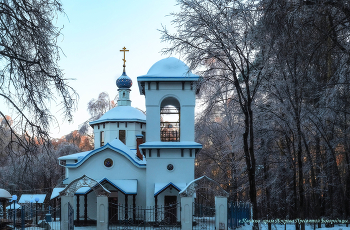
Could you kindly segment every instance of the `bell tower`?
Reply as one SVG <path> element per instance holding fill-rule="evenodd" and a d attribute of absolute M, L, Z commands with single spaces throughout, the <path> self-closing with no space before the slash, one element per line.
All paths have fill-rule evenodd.
<path fill-rule="evenodd" d="M 198 150 L 202 149 L 202 145 L 194 141 L 195 135 L 194 131 L 195 113 L 196 86 L 200 76 L 192 74 L 187 65 L 178 59 L 170 57 L 156 62 L 149 70 L 147 74 L 137 78 L 140 92 L 146 99 L 146 124 L 147 138 L 145 143 L 139 146 L 142 149 L 147 161 L 146 177 L 147 189 L 146 193 L 147 199 L 147 206 L 160 205 L 166 205 L 167 199 L 180 201 L 177 193 L 182 190 L 186 185 L 194 179 L 194 170 L 195 156 Z M 171 192 L 174 198 L 169 198 Z"/>

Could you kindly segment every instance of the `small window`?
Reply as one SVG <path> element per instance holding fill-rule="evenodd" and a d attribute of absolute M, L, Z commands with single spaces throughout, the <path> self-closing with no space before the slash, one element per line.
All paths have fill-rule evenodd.
<path fill-rule="evenodd" d="M 119 140 L 125 144 L 126 142 L 125 141 L 125 137 L 126 135 L 125 130 L 119 130 Z"/>
<path fill-rule="evenodd" d="M 100 134 L 100 147 L 104 146 L 104 131 L 101 131 Z"/>
<path fill-rule="evenodd" d="M 143 143 L 147 142 L 146 141 L 146 132 L 144 131 L 142 131 L 143 139 Z"/>
<path fill-rule="evenodd" d="M 174 166 L 172 164 L 168 164 L 167 166 L 167 170 L 172 171 L 174 170 Z"/>
<path fill-rule="evenodd" d="M 108 168 L 112 166 L 113 164 L 113 160 L 109 158 L 105 159 L 104 163 L 105 167 L 109 167 Z"/>

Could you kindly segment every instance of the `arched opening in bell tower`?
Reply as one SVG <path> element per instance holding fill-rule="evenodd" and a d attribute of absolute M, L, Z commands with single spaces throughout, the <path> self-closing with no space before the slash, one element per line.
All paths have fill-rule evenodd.
<path fill-rule="evenodd" d="M 172 97 L 167 97 L 162 101 L 160 109 L 160 137 L 161 141 L 166 142 L 179 142 L 180 140 L 180 104 L 178 100 L 176 98 Z"/>

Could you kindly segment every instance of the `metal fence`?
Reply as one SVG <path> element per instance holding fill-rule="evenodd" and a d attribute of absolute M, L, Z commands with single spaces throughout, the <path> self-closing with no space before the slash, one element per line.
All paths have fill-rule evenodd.
<path fill-rule="evenodd" d="M 180 207 L 180 203 L 173 204 L 168 206 L 163 206 L 144 208 L 140 207 L 126 206 L 118 204 L 109 203 L 109 230 L 128 229 L 169 229 L 169 230 L 181 228 Z"/>
<path fill-rule="evenodd" d="M 202 204 L 197 203 L 193 203 L 193 228 L 191 229 L 215 229 L 215 207 L 210 206 L 206 206 Z"/>
<path fill-rule="evenodd" d="M 59 230 L 60 228 L 60 208 L 51 208 L 50 206 L 46 208 L 39 207 L 37 204 L 33 203 L 27 204 L 22 204 L 20 208 L 16 209 L 10 209 L 6 210 L 6 213 L 2 213 L 0 220 L 0 229 L 13 229 L 40 230 L 44 229 Z"/>
<path fill-rule="evenodd" d="M 232 229 L 234 229 L 244 224 L 245 222 L 245 220 L 250 220 L 251 216 L 251 207 L 250 203 L 235 202 L 231 202 L 229 203 L 228 204 L 228 226 Z"/>

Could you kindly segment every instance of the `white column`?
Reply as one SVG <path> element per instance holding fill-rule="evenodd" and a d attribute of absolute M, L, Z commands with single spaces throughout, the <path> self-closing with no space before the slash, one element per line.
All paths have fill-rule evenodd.
<path fill-rule="evenodd" d="M 97 196 L 97 230 L 108 230 L 108 197 L 106 196 Z"/>
<path fill-rule="evenodd" d="M 191 197 L 181 197 L 181 229 L 184 230 L 192 230 L 192 226 L 193 202 L 193 198 Z"/>
<path fill-rule="evenodd" d="M 74 197 L 72 196 L 61 196 L 61 220 L 60 229 L 63 230 L 67 230 L 68 228 L 68 203 L 70 203 L 73 208 L 74 206 Z"/>
<path fill-rule="evenodd" d="M 227 230 L 227 198 L 225 197 L 215 197 L 215 225 L 217 230 Z"/>

